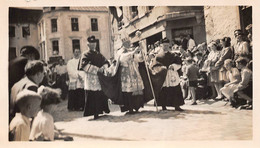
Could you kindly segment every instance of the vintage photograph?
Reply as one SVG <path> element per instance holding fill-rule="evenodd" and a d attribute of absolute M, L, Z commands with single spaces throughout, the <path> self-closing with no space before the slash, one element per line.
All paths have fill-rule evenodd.
<path fill-rule="evenodd" d="M 71 6 L 63 7 L 59 6 L 45 7 L 9 7 L 9 43 L 8 80 L 9 108 L 8 132 L 9 142 L 16 141 L 136 141 L 182 141 L 193 140 L 197 141 L 206 140 L 253 140 L 253 75 L 252 6 L 248 5 L 220 6 L 204 6 L 85 6 L 79 7 Z"/>

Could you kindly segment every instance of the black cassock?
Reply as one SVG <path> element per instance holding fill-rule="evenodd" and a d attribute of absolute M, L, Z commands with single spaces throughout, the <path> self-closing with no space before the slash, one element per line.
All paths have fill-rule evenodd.
<path fill-rule="evenodd" d="M 158 106 L 167 106 L 178 107 L 184 104 L 184 100 L 182 94 L 181 88 L 180 85 L 176 85 L 178 86 L 167 87 L 163 87 L 159 93 L 157 98 L 157 102 Z M 162 65 L 166 67 L 168 69 L 171 64 L 182 64 L 182 61 L 180 56 L 175 53 L 167 52 L 162 52 L 156 56 L 156 62 L 158 62 Z M 167 74 L 167 71 L 166 72 Z M 166 78 L 166 75 L 165 76 Z"/>
<path fill-rule="evenodd" d="M 102 90 L 100 91 L 96 91 L 86 90 L 86 96 L 84 112 L 83 116 L 88 116 L 92 115 L 101 114 L 104 112 L 108 113 L 110 112 L 108 106 L 108 99 L 107 97 Z M 100 53 L 96 51 L 90 50 L 89 50 L 84 53 L 83 53 L 79 63 L 79 67 L 78 68 L 79 70 L 83 70 L 86 65 L 89 64 L 96 66 L 99 68 L 103 66 L 105 64 L 109 64 L 105 57 Z"/>

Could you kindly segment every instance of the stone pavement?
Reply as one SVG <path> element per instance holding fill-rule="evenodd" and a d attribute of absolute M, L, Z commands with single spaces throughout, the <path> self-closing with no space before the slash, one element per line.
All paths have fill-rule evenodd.
<path fill-rule="evenodd" d="M 206 100 L 208 101 L 198 101 L 198 105 L 192 106 L 189 101 L 184 102 L 186 103 L 182 108 L 186 110 L 184 112 L 174 111 L 174 108 L 168 107 L 168 111 L 162 111 L 160 106 L 158 113 L 153 105 L 153 100 L 144 106 L 146 107 L 140 109 L 140 112 L 133 115 L 130 115 L 125 113 L 121 113 L 117 105 L 110 105 L 111 113 L 103 116 L 97 120 L 93 120 L 93 116 L 87 117 L 82 117 L 83 112 L 68 112 L 66 108 L 67 101 L 60 103 L 54 116 L 55 120 L 55 124 L 58 129 L 61 129 L 64 134 L 72 136 L 75 141 L 111 140 L 122 141 L 159 141 L 163 140 L 167 141 L 182 140 L 252 140 L 252 110 L 238 110 L 226 105 L 226 102 L 222 101 Z"/>

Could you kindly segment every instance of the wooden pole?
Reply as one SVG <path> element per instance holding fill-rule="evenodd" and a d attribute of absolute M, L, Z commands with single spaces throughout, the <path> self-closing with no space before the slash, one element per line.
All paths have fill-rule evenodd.
<path fill-rule="evenodd" d="M 144 57 L 144 62 L 147 74 L 150 85 L 151 86 L 152 94 L 154 98 L 156 108 L 156 112 L 158 112 L 158 108 L 156 99 L 153 87 L 152 82 L 150 76 L 149 70 L 147 66 L 147 62 L 146 64 L 147 60 L 144 52 L 142 50 L 143 59 Z M 140 44 L 139 45 L 140 47 Z"/>

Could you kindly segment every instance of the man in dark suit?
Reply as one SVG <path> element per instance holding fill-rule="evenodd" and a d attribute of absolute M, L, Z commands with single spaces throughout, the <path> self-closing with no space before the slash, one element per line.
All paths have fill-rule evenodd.
<path fill-rule="evenodd" d="M 186 51 L 187 49 L 187 45 L 188 41 L 184 36 L 183 34 L 180 34 L 180 40 L 181 38 L 180 43 L 181 46 L 182 44 L 182 48 Z"/>
<path fill-rule="evenodd" d="M 31 46 L 25 46 L 21 48 L 20 53 L 21 56 L 16 58 L 11 61 L 10 60 L 9 67 L 9 92 L 10 90 L 14 84 L 24 77 L 25 72 L 24 68 L 28 61 L 37 60 L 41 57 L 40 56 L 38 50 Z"/>

